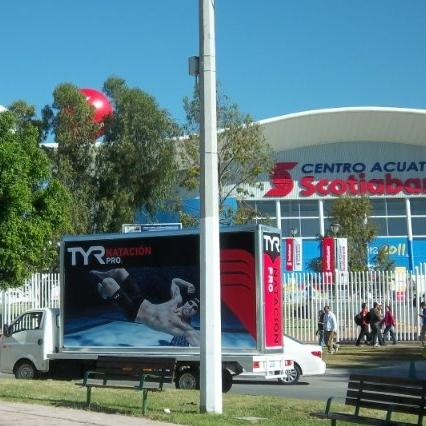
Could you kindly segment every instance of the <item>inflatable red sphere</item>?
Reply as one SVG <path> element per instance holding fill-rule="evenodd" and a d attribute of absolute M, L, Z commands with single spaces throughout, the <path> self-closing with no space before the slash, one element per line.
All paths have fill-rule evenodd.
<path fill-rule="evenodd" d="M 113 110 L 111 105 L 107 97 L 103 93 L 93 89 L 87 88 L 83 88 L 79 91 L 84 94 L 88 103 L 92 105 L 95 109 L 94 122 L 99 123 L 103 121 L 105 117 L 112 114 Z"/>

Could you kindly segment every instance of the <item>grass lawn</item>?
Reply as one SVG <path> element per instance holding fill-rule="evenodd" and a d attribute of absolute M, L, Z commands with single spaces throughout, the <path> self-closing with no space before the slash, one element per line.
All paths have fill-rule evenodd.
<path fill-rule="evenodd" d="M 399 343 L 395 345 L 387 344 L 383 347 L 376 348 L 369 346 L 341 345 L 339 351 L 334 354 L 328 354 L 325 347 L 323 353 L 323 358 L 326 363 L 328 368 L 346 368 L 377 367 L 386 365 L 393 362 L 403 361 L 405 362 L 426 360 L 426 352 L 422 351 L 420 343 L 415 342 L 409 343 Z"/>
<path fill-rule="evenodd" d="M 163 392 L 149 395 L 147 417 L 156 420 L 188 425 L 233 425 L 250 424 L 249 420 L 239 419 L 237 417 L 253 417 L 262 418 L 257 422 L 264 425 L 328 425 L 330 421 L 325 421 L 309 417 L 310 412 L 324 410 L 324 401 L 308 401 L 267 396 L 245 396 L 229 394 L 225 394 L 223 399 L 224 407 L 224 415 L 208 415 L 199 413 L 199 392 L 168 389 Z M 32 381 L 9 379 L 1 379 L 0 384 L 0 398 L 18 402 L 42 404 L 80 409 L 85 409 L 86 390 L 70 381 L 36 380 Z M 106 389 L 92 389 L 92 410 L 134 416 L 141 416 L 141 394 L 134 391 Z M 325 391 L 325 397 L 332 393 L 332 389 Z M 394 418 L 411 419 L 407 415 Z M 164 412 L 165 407 L 170 410 L 170 415 Z M 375 413 L 379 417 L 383 417 L 383 413 Z M 341 405 L 336 404 L 336 408 L 342 409 Z"/>
<path fill-rule="evenodd" d="M 199 392 L 168 389 L 163 392 L 149 395 L 147 415 L 151 419 L 186 425 L 233 425 L 250 424 L 249 420 L 239 419 L 237 417 L 251 417 L 260 418 L 258 423 L 266 425 L 328 425 L 329 421 L 320 420 L 309 416 L 310 412 L 323 410 L 326 398 L 333 394 L 333 390 L 324 388 L 324 401 L 309 401 L 267 396 L 250 396 L 227 394 L 223 395 L 224 415 L 208 415 L 199 413 Z M 10 379 L 1 379 L 0 384 L 0 398 L 18 402 L 43 404 L 80 409 L 86 409 L 86 390 L 70 381 L 44 380 L 31 381 Z M 426 356 L 418 343 L 401 343 L 378 348 L 374 348 L 367 346 L 341 345 L 339 352 L 331 355 L 324 353 L 324 358 L 329 368 L 374 367 L 400 361 L 407 362 L 425 360 Z M 92 389 L 92 410 L 134 416 L 141 416 L 141 396 L 138 392 L 108 389 Z M 410 416 L 396 415 L 395 419 L 414 421 Z M 343 405 L 336 404 L 337 411 L 345 411 Z M 372 411 L 375 416 L 382 418 L 384 414 Z M 170 414 L 165 413 L 164 408 L 170 409 Z"/>

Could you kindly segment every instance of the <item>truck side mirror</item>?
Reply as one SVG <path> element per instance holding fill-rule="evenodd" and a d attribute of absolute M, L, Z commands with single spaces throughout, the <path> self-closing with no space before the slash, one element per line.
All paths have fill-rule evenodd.
<path fill-rule="evenodd" d="M 3 334 L 4 336 L 9 337 L 10 335 L 10 329 L 8 325 L 6 324 L 4 324 L 3 329 Z"/>

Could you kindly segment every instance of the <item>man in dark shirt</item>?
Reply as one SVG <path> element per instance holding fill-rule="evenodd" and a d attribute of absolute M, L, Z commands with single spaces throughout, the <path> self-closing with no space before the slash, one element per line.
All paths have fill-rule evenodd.
<path fill-rule="evenodd" d="M 358 338 L 356 342 L 356 346 L 360 345 L 363 338 L 365 338 L 365 343 L 369 342 L 371 338 L 369 328 L 369 312 L 368 307 L 366 303 L 364 303 L 363 302 L 361 311 L 359 314 L 361 318 L 360 331 Z"/>
<path fill-rule="evenodd" d="M 381 330 L 381 324 L 383 319 L 383 315 L 381 313 L 381 307 L 378 302 L 374 302 L 373 307 L 369 313 L 370 324 L 372 332 L 371 333 L 371 344 L 375 347 L 379 347 L 379 343 L 382 347 L 385 344 L 384 341 Z"/>

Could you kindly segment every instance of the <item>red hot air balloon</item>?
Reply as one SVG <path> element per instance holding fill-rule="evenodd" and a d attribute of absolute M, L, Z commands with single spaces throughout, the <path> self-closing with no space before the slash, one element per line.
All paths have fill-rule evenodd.
<path fill-rule="evenodd" d="M 111 105 L 107 97 L 102 93 L 96 90 L 88 88 L 83 88 L 79 91 L 84 94 L 88 103 L 92 105 L 95 109 L 94 122 L 99 123 L 103 121 L 105 117 L 112 114 L 113 110 Z"/>

